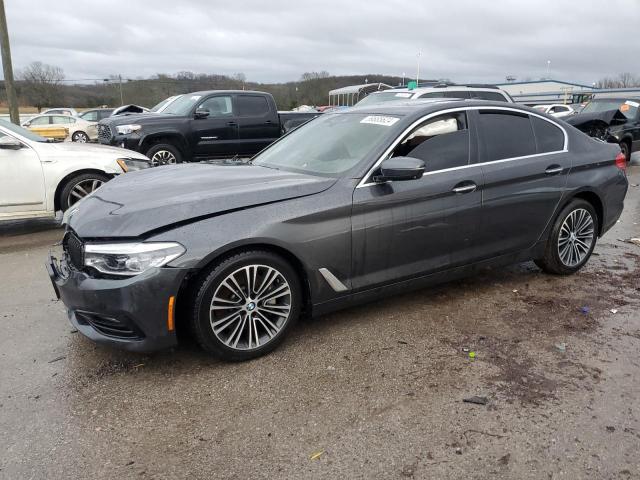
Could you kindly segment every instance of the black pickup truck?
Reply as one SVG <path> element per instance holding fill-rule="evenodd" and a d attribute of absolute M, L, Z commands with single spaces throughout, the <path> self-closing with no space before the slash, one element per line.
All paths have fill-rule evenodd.
<path fill-rule="evenodd" d="M 98 122 L 98 136 L 100 143 L 117 146 L 137 151 L 146 155 L 157 165 L 239 156 L 248 157 L 258 152 L 288 131 L 317 116 L 318 112 L 301 113 L 295 112 L 278 112 L 273 97 L 268 93 L 252 91 L 219 91 L 196 92 L 183 95 L 172 103 L 161 114 L 149 113 L 110 117 Z"/>

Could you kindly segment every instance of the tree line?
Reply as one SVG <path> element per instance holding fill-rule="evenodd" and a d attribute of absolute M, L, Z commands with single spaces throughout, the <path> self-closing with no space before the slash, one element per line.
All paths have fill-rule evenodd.
<path fill-rule="evenodd" d="M 34 107 L 40 110 L 47 107 L 63 106 L 76 107 L 118 106 L 122 104 L 134 104 L 150 107 L 170 96 L 204 90 L 257 90 L 271 93 L 275 98 L 278 108 L 284 110 L 303 105 L 319 106 L 328 104 L 328 92 L 333 89 L 355 84 L 381 82 L 392 86 L 401 85 L 401 77 L 378 75 L 331 76 L 327 71 L 303 73 L 298 81 L 282 83 L 263 83 L 248 81 L 243 73 L 228 75 L 195 73 L 188 71 L 182 71 L 172 75 L 159 73 L 149 78 L 121 78 L 115 75 L 89 83 L 72 83 L 66 80 L 64 72 L 61 68 L 39 62 L 34 62 L 22 70 L 17 72 L 16 88 L 20 105 Z M 3 90 L 0 101 L 6 101 Z"/>
<path fill-rule="evenodd" d="M 366 75 L 334 76 L 325 71 L 303 73 L 298 81 L 282 83 L 263 83 L 248 81 L 243 73 L 228 75 L 195 73 L 188 71 L 182 71 L 172 75 L 159 73 L 149 78 L 124 78 L 114 75 L 88 83 L 73 83 L 67 80 L 62 68 L 39 62 L 33 62 L 22 70 L 17 72 L 16 88 L 20 105 L 34 107 L 40 110 L 46 107 L 64 106 L 77 107 L 118 106 L 122 104 L 134 104 L 150 107 L 170 96 L 204 90 L 242 89 L 264 91 L 273 94 L 279 109 L 286 110 L 302 105 L 320 106 L 329 104 L 328 91 L 350 85 L 366 83 L 383 83 L 393 86 L 401 85 L 402 77 L 373 74 Z M 640 87 L 640 77 L 629 73 L 622 73 L 615 77 L 605 77 L 594 84 L 598 88 L 617 88 Z M 4 98 L 4 89 L 1 93 Z"/>

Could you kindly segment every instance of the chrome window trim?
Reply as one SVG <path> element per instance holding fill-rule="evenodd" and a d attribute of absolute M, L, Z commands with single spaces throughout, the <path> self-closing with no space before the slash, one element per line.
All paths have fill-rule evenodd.
<path fill-rule="evenodd" d="M 550 123 L 561 130 L 564 136 L 564 142 L 562 150 L 540 153 L 525 156 L 513 157 L 487 162 L 475 163 L 467 165 L 426 172 L 423 176 L 463 169 L 473 167 L 537 157 L 568 152 L 568 136 L 567 132 L 561 125 L 542 115 L 532 112 L 511 107 L 491 106 L 466 106 L 442 110 L 425 115 L 407 127 L 385 151 L 361 179 L 356 188 L 361 188 L 380 184 L 375 182 L 366 182 L 371 176 L 375 170 L 388 156 L 393 150 L 408 133 L 423 122 L 435 116 L 462 111 L 479 110 L 497 110 L 510 111 L 537 117 Z"/>

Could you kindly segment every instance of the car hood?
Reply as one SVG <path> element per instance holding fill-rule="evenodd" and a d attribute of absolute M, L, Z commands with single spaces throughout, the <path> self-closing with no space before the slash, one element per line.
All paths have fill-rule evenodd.
<path fill-rule="evenodd" d="M 252 165 L 217 165 L 202 163 L 166 166 L 133 172 L 110 181 L 95 192 L 78 203 L 65 214 L 65 222 L 80 236 L 86 238 L 139 237 L 151 231 L 169 227 L 174 224 L 188 222 L 222 214 L 232 211 L 320 193 L 334 184 L 336 180 L 327 178 L 288 172 Z"/>
<path fill-rule="evenodd" d="M 628 120 L 618 108 L 614 110 L 600 112 L 582 113 L 577 114 L 564 119 L 566 122 L 578 128 L 589 123 L 596 121 L 602 122 L 609 125 L 624 123 Z"/>
<path fill-rule="evenodd" d="M 132 158 L 149 160 L 145 155 L 133 151 L 121 148 L 102 145 L 94 145 L 85 143 L 63 142 L 57 143 L 46 143 L 47 153 L 53 156 L 59 157 L 78 156 L 107 157 L 115 159 L 120 158 Z"/>

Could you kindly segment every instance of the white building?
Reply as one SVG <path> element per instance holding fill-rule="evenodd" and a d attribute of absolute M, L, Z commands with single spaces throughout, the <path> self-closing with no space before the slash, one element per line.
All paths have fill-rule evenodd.
<path fill-rule="evenodd" d="M 595 90 L 592 86 L 550 79 L 545 80 L 522 82 L 509 82 L 496 85 L 511 95 L 516 102 L 531 105 L 558 103 L 572 104 L 573 103 L 581 103 L 589 98 L 591 93 Z"/>

